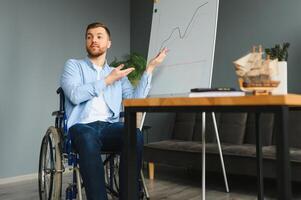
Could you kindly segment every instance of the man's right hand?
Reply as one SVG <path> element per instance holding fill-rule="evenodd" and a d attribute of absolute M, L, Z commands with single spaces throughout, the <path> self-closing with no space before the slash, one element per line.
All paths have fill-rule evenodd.
<path fill-rule="evenodd" d="M 111 85 L 112 84 L 116 81 L 121 79 L 122 78 L 126 76 L 130 73 L 136 69 L 134 68 L 128 68 L 124 70 L 121 69 L 124 67 L 124 64 L 121 64 L 111 71 L 111 73 L 105 78 L 105 82 L 107 85 Z"/>

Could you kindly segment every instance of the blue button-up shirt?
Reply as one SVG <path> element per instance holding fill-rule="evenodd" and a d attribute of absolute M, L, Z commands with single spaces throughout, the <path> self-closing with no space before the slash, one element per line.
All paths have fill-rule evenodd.
<path fill-rule="evenodd" d="M 122 99 L 129 98 L 145 98 L 150 90 L 151 74 L 144 72 L 137 87 L 134 89 L 126 76 L 110 85 L 106 85 L 104 79 L 97 80 L 97 72 L 89 58 L 86 58 L 81 60 L 71 59 L 66 62 L 61 78 L 60 83 L 65 95 L 65 108 L 67 120 L 67 127 L 68 129 L 73 125 L 80 122 L 89 113 L 92 98 L 97 97 L 103 92 L 104 99 L 112 114 L 108 121 L 111 122 L 115 122 L 119 121 L 119 114 L 122 108 Z M 114 68 L 110 67 L 106 62 L 103 68 L 103 74 L 105 78 Z"/>

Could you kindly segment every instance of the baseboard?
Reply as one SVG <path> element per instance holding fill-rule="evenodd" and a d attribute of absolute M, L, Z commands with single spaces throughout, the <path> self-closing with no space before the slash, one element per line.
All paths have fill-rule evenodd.
<path fill-rule="evenodd" d="M 36 179 L 37 181 L 38 177 L 38 173 L 31 173 L 33 174 L 28 174 L 19 176 L 3 178 L 0 178 L 0 185 L 14 183 L 24 181 L 28 181 Z M 65 171 L 64 174 L 68 174 L 72 173 L 71 167 L 67 167 L 66 169 L 65 167 Z"/>
<path fill-rule="evenodd" d="M 6 184 L 19 182 L 24 181 L 32 180 L 34 179 L 38 179 L 38 173 L 33 173 L 31 174 L 23 175 L 19 176 L 4 178 L 0 178 L 0 185 Z"/>

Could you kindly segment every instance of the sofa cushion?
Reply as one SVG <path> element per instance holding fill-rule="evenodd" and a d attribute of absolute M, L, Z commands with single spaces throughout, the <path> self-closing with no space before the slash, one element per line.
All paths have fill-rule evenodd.
<path fill-rule="evenodd" d="M 224 147 L 223 152 L 224 155 L 240 156 L 243 157 L 256 157 L 256 146 L 252 144 L 237 145 L 227 144 L 223 144 Z"/>
<path fill-rule="evenodd" d="M 291 161 L 300 162 L 301 162 L 301 149 L 299 148 L 290 148 L 290 157 Z"/>
<path fill-rule="evenodd" d="M 262 144 L 263 146 L 267 146 L 272 144 L 272 138 L 274 122 L 274 114 L 270 113 L 262 113 L 261 115 L 260 113 L 259 121 L 260 131 L 262 139 Z M 245 142 L 243 143 L 252 144 L 256 144 L 256 137 L 255 118 L 255 114 L 253 113 L 248 113 L 246 128 Z"/>
<path fill-rule="evenodd" d="M 196 114 L 194 113 L 177 113 L 176 115 L 175 122 L 174 126 L 172 139 L 180 140 L 184 140 L 188 141 L 192 140 L 192 138 L 195 122 Z"/>
<path fill-rule="evenodd" d="M 207 143 L 212 143 L 216 141 L 214 125 L 212 115 L 212 113 L 206 113 L 206 117 L 205 122 L 206 123 L 205 130 L 205 138 Z M 195 121 L 195 123 L 192 140 L 195 141 L 202 141 L 202 113 L 197 113 Z M 214 115 L 216 116 L 215 117 L 218 125 L 220 115 L 218 113 Z"/>
<path fill-rule="evenodd" d="M 154 149 L 161 149 L 167 151 L 177 151 L 181 152 L 182 151 L 194 153 L 201 153 L 202 151 L 202 143 L 200 142 L 189 141 L 179 140 L 163 140 L 165 141 L 154 142 L 144 145 L 144 148 L 147 149 L 151 148 Z M 217 144 L 213 143 L 206 143 L 206 152 L 209 153 L 218 153 L 218 148 Z"/>
<path fill-rule="evenodd" d="M 144 150 L 143 159 L 148 162 L 160 163 L 163 164 L 179 166 L 180 167 L 201 169 L 202 165 L 202 143 L 188 141 L 164 140 L 166 141 L 155 142 L 148 144 L 144 146 Z M 221 170 L 219 157 L 218 154 L 218 148 L 216 144 L 208 143 L 206 145 L 206 165 L 209 166 L 206 170 L 210 170 L 218 168 L 219 172 Z"/>
<path fill-rule="evenodd" d="M 247 114 L 245 113 L 222 113 L 220 117 L 220 118 L 218 126 L 220 138 L 221 143 L 242 144 L 243 144 L 245 133 Z"/>
<path fill-rule="evenodd" d="M 276 149 L 275 145 L 271 145 L 273 146 L 269 146 L 263 147 L 263 157 L 269 159 L 276 159 Z M 299 148 L 290 148 L 290 160 L 293 162 L 301 162 L 301 149 Z"/>

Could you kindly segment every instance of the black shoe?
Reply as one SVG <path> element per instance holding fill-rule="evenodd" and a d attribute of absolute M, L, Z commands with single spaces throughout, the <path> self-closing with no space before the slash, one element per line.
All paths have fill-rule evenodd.
<path fill-rule="evenodd" d="M 144 191 L 142 190 L 140 190 L 139 193 L 139 200 L 143 200 L 145 195 Z"/>

